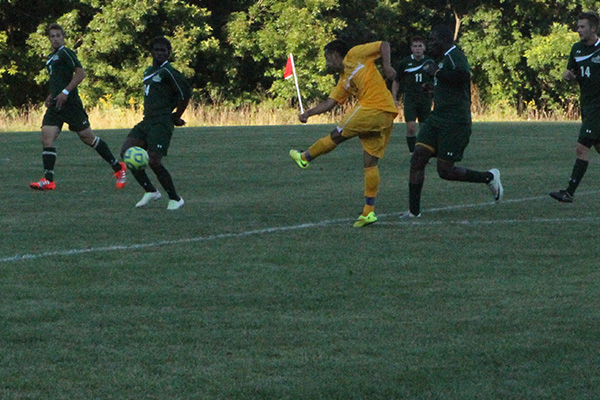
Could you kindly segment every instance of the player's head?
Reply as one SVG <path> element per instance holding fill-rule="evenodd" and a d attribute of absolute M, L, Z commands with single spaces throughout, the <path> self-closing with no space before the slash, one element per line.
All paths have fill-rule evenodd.
<path fill-rule="evenodd" d="M 337 39 L 327 44 L 324 48 L 324 52 L 326 53 L 330 53 L 334 52 L 338 53 L 341 57 L 345 57 L 349 49 L 348 46 L 343 40 Z"/>
<path fill-rule="evenodd" d="M 449 27 L 445 25 L 438 25 L 433 28 L 430 34 L 428 46 L 429 50 L 434 57 L 439 57 L 443 55 L 446 51 L 452 47 L 453 43 L 453 33 Z"/>
<path fill-rule="evenodd" d="M 60 49 L 64 44 L 64 30 L 60 25 L 56 23 L 52 23 L 47 27 L 46 32 L 48 38 L 51 44 L 51 47 L 55 50 Z"/>
<path fill-rule="evenodd" d="M 171 51 L 171 44 L 169 40 L 162 36 L 153 38 L 150 44 L 150 49 L 153 59 L 153 63 L 155 66 L 162 65 L 169 58 Z"/>
<path fill-rule="evenodd" d="M 411 38 L 411 50 L 412 54 L 418 58 L 421 58 L 425 52 L 426 48 L 426 46 L 425 39 L 421 36 L 415 36 Z"/>
<path fill-rule="evenodd" d="M 595 41 L 597 38 L 598 27 L 600 20 L 597 13 L 593 11 L 586 11 L 588 12 L 583 12 L 578 15 L 577 30 L 581 40 L 585 42 L 591 41 Z"/>
<path fill-rule="evenodd" d="M 349 49 L 347 44 L 343 41 L 338 39 L 331 42 L 327 44 L 324 48 L 324 53 L 326 60 L 326 64 L 328 68 L 335 72 L 343 72 L 344 68 L 343 64 L 343 60 L 347 53 Z"/>

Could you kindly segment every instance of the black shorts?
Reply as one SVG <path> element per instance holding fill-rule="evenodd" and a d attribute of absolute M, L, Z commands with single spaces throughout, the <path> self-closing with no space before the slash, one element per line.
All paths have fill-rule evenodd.
<path fill-rule="evenodd" d="M 61 130 L 64 123 L 68 124 L 70 130 L 74 132 L 80 132 L 90 127 L 88 116 L 81 102 L 82 101 L 69 101 L 59 110 L 54 106 L 48 107 L 43 118 L 42 126 L 56 126 Z"/>
<path fill-rule="evenodd" d="M 144 119 L 133 127 L 127 136 L 130 138 L 134 138 L 146 142 L 148 151 L 155 151 L 165 156 L 167 155 L 174 128 L 173 118 L 171 114 L 167 116 L 161 116 Z"/>
<path fill-rule="evenodd" d="M 470 140 L 472 129 L 472 124 L 468 122 L 462 122 L 458 123 L 440 119 L 434 116 L 430 116 L 421 126 L 417 138 L 417 144 L 421 145 L 429 149 L 439 159 L 454 162 L 462 160 L 464 152 Z"/>

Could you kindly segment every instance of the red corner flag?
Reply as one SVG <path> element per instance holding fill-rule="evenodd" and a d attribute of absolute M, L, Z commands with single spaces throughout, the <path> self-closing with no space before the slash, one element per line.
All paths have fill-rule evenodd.
<path fill-rule="evenodd" d="M 284 78 L 287 79 L 291 78 L 293 76 L 294 78 L 297 91 L 297 94 L 301 113 L 304 113 L 298 82 L 297 76 L 296 74 L 294 62 L 293 55 L 290 53 L 287 60 L 286 66 L 284 72 Z"/>
<path fill-rule="evenodd" d="M 291 53 L 288 57 L 286 66 L 284 72 L 284 78 L 287 79 L 291 78 L 294 74 L 294 68 L 293 63 L 292 56 Z"/>

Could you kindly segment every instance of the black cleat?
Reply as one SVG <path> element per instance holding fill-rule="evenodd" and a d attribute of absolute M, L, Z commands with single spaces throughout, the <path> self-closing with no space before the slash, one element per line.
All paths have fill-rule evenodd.
<path fill-rule="evenodd" d="M 572 195 L 570 194 L 565 190 L 561 190 L 557 192 L 551 192 L 549 195 L 553 198 L 560 202 L 569 203 L 573 203 L 574 200 Z"/>

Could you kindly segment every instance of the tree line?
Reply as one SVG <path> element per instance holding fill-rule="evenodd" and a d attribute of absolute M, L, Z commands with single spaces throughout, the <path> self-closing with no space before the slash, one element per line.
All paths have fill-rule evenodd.
<path fill-rule="evenodd" d="M 50 22 L 58 22 L 66 30 L 66 45 L 76 51 L 88 76 L 79 89 L 89 106 L 107 94 L 117 104 L 129 107 L 142 101 L 141 82 L 142 71 L 150 62 L 148 44 L 153 37 L 164 34 L 173 44 L 172 62 L 193 82 L 195 101 L 216 104 L 239 105 L 269 101 L 275 106 L 288 106 L 297 101 L 294 83 L 282 79 L 282 72 L 289 52 L 294 55 L 301 92 L 305 102 L 322 100 L 334 83 L 334 77 L 326 73 L 322 47 L 333 39 L 340 38 L 352 45 L 384 39 L 391 43 L 394 63 L 409 54 L 409 40 L 416 35 L 427 37 L 433 25 L 447 24 L 455 29 L 457 42 L 467 55 L 472 67 L 473 82 L 486 106 L 492 107 L 503 106 L 522 113 L 531 108 L 545 112 L 569 112 L 577 103 L 577 91 L 561 78 L 571 46 L 579 38 L 574 31 L 578 12 L 600 9 L 600 2 L 563 0 L 427 0 L 78 0 L 0 0 L 0 108 L 20 107 L 41 103 L 47 94 L 45 62 L 50 49 L 44 30 Z"/>

